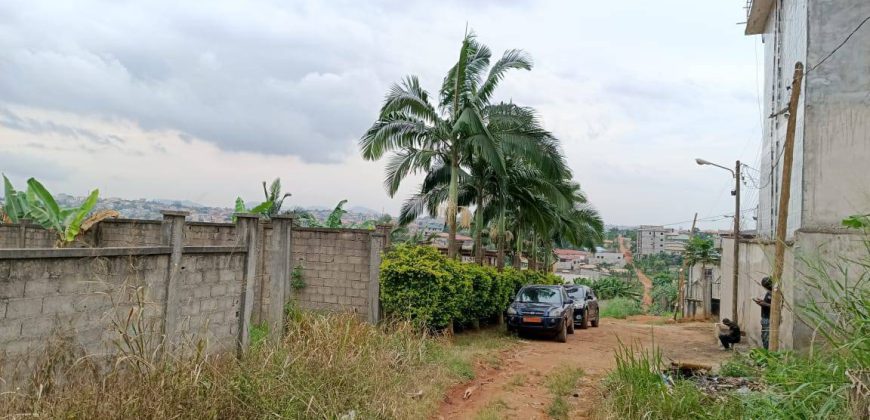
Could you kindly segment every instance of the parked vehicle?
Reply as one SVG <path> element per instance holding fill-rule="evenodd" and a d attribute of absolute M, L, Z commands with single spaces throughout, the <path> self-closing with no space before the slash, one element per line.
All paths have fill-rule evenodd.
<path fill-rule="evenodd" d="M 568 295 L 564 287 L 557 285 L 530 285 L 522 288 L 517 294 L 514 300 L 506 310 L 507 327 L 509 331 L 524 332 L 542 332 L 555 334 L 556 340 L 563 343 L 567 341 L 567 334 L 574 334 L 573 316 L 574 310 L 574 302 Z"/>
<path fill-rule="evenodd" d="M 598 302 L 593 290 L 589 286 L 580 285 L 576 286 L 565 286 L 566 291 L 569 296 L 574 302 L 573 323 L 581 329 L 586 329 L 591 324 L 592 327 L 598 327 L 599 323 L 599 307 Z"/>

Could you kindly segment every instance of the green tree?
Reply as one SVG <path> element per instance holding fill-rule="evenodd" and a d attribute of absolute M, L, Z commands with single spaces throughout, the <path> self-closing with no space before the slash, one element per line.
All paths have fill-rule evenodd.
<path fill-rule="evenodd" d="M 702 298 L 706 316 L 710 316 L 712 305 L 712 287 L 711 282 L 706 275 L 706 267 L 709 265 L 716 265 L 720 260 L 720 255 L 714 246 L 713 239 L 697 236 L 690 239 L 685 249 L 684 257 L 687 261 L 689 268 L 697 264 L 701 264 L 702 286 Z"/>
<path fill-rule="evenodd" d="M 532 65 L 529 57 L 520 50 L 509 50 L 490 67 L 491 52 L 488 47 L 478 42 L 472 32 L 463 39 L 458 59 L 444 79 L 439 95 L 438 108 L 431 103 L 428 92 L 421 87 L 418 78 L 410 75 L 391 89 L 380 111 L 378 119 L 359 141 L 363 157 L 369 160 L 380 159 L 386 152 L 394 152 L 388 163 L 385 187 L 392 198 L 401 183 L 409 174 L 446 169 L 449 179 L 447 190 L 447 220 L 449 235 L 448 255 L 453 259 L 456 255 L 457 214 L 459 210 L 459 190 L 460 168 L 463 149 L 470 149 L 499 172 L 503 172 L 504 164 L 493 135 L 488 129 L 483 111 L 489 103 L 496 88 L 508 70 L 515 69 L 530 70 Z"/>

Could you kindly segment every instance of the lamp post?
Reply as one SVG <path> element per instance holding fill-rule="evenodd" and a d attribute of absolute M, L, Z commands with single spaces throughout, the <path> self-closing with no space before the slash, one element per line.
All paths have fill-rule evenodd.
<path fill-rule="evenodd" d="M 740 176 L 741 164 L 739 160 L 736 161 L 735 170 L 698 158 L 694 159 L 698 165 L 712 165 L 729 171 L 735 179 L 735 187 L 731 194 L 735 196 L 735 209 L 733 229 L 734 244 L 733 247 L 733 268 L 732 291 L 732 321 L 738 323 L 737 297 L 738 289 L 739 267 L 739 245 L 740 223 Z"/>

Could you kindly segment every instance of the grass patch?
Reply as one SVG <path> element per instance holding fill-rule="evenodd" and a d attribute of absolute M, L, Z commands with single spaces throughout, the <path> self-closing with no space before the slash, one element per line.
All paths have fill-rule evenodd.
<path fill-rule="evenodd" d="M 513 375 L 506 385 L 504 389 L 511 390 L 524 385 L 527 383 L 528 379 L 526 375 L 521 373 Z"/>
<path fill-rule="evenodd" d="M 616 298 L 600 302 L 600 317 L 623 319 L 629 316 L 638 315 L 643 313 L 640 303 L 637 300 L 628 298 Z"/>
<path fill-rule="evenodd" d="M 475 420 L 500 420 L 506 417 L 504 412 L 508 409 L 507 405 L 502 399 L 498 399 L 492 402 L 491 402 L 477 413 L 475 416 Z"/>
<path fill-rule="evenodd" d="M 278 343 L 261 339 L 239 360 L 232 355 L 204 355 L 201 342 L 184 351 L 173 351 L 163 361 L 150 357 L 150 351 L 120 356 L 105 365 L 111 369 L 106 375 L 80 359 L 58 359 L 46 365 L 64 377 L 63 381 L 52 380 L 53 375 L 35 375 L 32 383 L 15 393 L 0 394 L 0 418 L 27 413 L 28 417 L 69 418 L 338 418 L 352 411 L 359 418 L 424 418 L 436 410 L 448 386 L 473 377 L 475 364 L 482 358 L 517 341 L 497 331 L 487 331 L 451 338 L 427 336 L 408 323 L 392 323 L 376 326 L 363 322 L 354 314 L 317 314 L 300 311 L 288 322 L 286 336 Z M 61 366 L 62 360 L 78 360 L 75 364 Z M 259 328 L 252 328 L 252 336 L 260 333 Z"/>
<path fill-rule="evenodd" d="M 570 411 L 570 405 L 565 398 L 576 388 L 578 380 L 584 375 L 583 370 L 579 368 L 573 368 L 561 369 L 557 366 L 556 371 L 547 381 L 546 385 L 548 389 L 553 396 L 553 399 L 547 411 L 550 417 L 556 419 L 567 419 Z"/>

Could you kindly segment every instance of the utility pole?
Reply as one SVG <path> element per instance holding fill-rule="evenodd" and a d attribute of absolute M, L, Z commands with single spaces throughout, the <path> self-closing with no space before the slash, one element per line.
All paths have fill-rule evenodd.
<path fill-rule="evenodd" d="M 732 308 L 732 321 L 739 326 L 738 317 L 738 307 L 737 303 L 738 295 L 739 263 L 739 248 L 740 226 L 740 217 L 741 211 L 740 204 L 741 162 L 737 159 L 735 167 L 735 188 L 734 192 L 735 198 L 735 208 L 733 234 L 734 239 L 733 252 Z"/>
<path fill-rule="evenodd" d="M 781 318 L 782 300 L 782 276 L 784 269 L 784 258 L 788 211 L 789 206 L 794 144 L 799 97 L 802 86 L 803 74 L 803 66 L 802 62 L 796 62 L 795 67 L 788 110 L 789 114 L 782 160 L 783 164 L 778 213 L 777 217 L 775 251 L 775 261 L 773 278 L 773 289 L 770 316 L 770 337 L 769 344 L 770 350 L 775 351 L 779 350 L 779 330 Z"/>
<path fill-rule="evenodd" d="M 678 304 L 680 307 L 681 318 L 685 318 L 685 293 L 684 289 L 685 285 L 685 279 L 688 262 L 687 256 L 684 249 L 684 252 L 682 266 L 679 279 L 678 292 L 679 299 Z M 692 226 L 689 237 L 690 243 L 693 238 L 697 220 L 697 211 L 694 215 Z M 676 320 L 676 310 L 674 313 L 674 320 Z"/>

